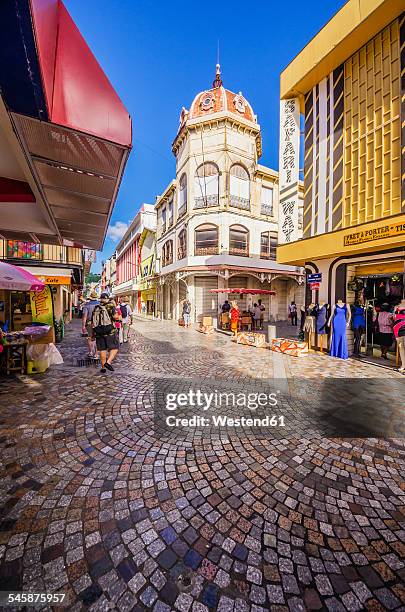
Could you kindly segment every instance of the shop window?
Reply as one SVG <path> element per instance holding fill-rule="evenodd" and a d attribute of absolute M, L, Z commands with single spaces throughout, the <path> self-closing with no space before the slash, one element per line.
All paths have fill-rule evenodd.
<path fill-rule="evenodd" d="M 181 176 L 180 180 L 179 199 L 178 217 L 181 217 L 187 210 L 187 177 L 185 173 Z"/>
<path fill-rule="evenodd" d="M 278 243 L 278 239 L 277 235 L 269 232 L 265 232 L 261 234 L 261 245 L 260 258 L 265 259 L 276 260 L 276 254 Z"/>
<path fill-rule="evenodd" d="M 249 175 L 246 169 L 241 164 L 234 164 L 230 170 L 230 205 L 245 210 L 250 210 L 250 186 Z"/>
<path fill-rule="evenodd" d="M 211 162 L 207 162 L 198 167 L 196 172 L 194 190 L 195 201 L 194 208 L 204 208 L 219 205 L 219 171 L 217 165 Z"/>
<path fill-rule="evenodd" d="M 218 254 L 218 227 L 214 225 L 208 224 L 204 224 L 195 229 L 195 255 L 211 255 Z"/>
<path fill-rule="evenodd" d="M 185 258 L 187 255 L 187 245 L 186 230 L 182 229 L 179 234 L 178 237 L 178 258 L 179 260 Z"/>
<path fill-rule="evenodd" d="M 39 260 L 43 260 L 43 253 L 42 244 L 19 241 L 11 240 L 7 240 L 7 258 L 12 259 L 20 259 Z"/>
<path fill-rule="evenodd" d="M 229 253 L 232 255 L 245 256 L 249 256 L 249 231 L 244 226 L 238 225 L 234 225 L 229 227 Z"/>
<path fill-rule="evenodd" d="M 172 264 L 173 262 L 173 240 L 169 240 L 164 243 L 162 250 L 162 266 L 166 266 Z"/>

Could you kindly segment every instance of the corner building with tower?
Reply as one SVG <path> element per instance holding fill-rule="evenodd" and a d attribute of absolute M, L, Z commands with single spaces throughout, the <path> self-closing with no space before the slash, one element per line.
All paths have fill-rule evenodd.
<path fill-rule="evenodd" d="M 288 304 L 294 299 L 299 305 L 304 299 L 304 281 L 302 267 L 276 263 L 278 240 L 278 173 L 259 164 L 262 148 L 260 126 L 251 106 L 242 93 L 234 93 L 224 88 L 218 64 L 213 87 L 197 94 L 188 110 L 182 108 L 179 128 L 171 149 L 176 159 L 176 177 L 157 199 L 155 207 L 157 212 L 157 256 L 160 262 L 160 272 L 156 311 L 163 319 L 176 319 L 180 317 L 182 301 L 188 296 L 192 306 L 192 321 L 201 321 L 203 316 L 212 316 L 216 321 L 220 306 L 228 296 L 227 290 L 233 288 L 266 289 L 275 291 L 276 295 L 263 296 L 267 319 L 272 321 L 287 319 Z M 247 308 L 256 297 L 236 294 L 232 298 L 237 300 L 242 309 Z M 224 289 L 219 294 L 213 293 L 210 289 Z"/>

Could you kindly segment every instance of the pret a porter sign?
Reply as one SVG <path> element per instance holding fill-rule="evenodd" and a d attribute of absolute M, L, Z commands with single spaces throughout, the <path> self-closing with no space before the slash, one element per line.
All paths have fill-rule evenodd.
<path fill-rule="evenodd" d="M 299 99 L 295 98 L 280 100 L 280 143 L 279 176 L 280 203 L 279 210 L 279 244 L 293 242 L 299 238 L 298 229 L 298 210 L 299 202 L 298 193 L 299 171 L 300 115 Z"/>
<path fill-rule="evenodd" d="M 366 242 L 371 241 L 403 235 L 405 235 L 405 223 L 394 224 L 382 226 L 378 228 L 374 228 L 357 232 L 354 232 L 344 236 L 344 246 L 349 246 Z"/>

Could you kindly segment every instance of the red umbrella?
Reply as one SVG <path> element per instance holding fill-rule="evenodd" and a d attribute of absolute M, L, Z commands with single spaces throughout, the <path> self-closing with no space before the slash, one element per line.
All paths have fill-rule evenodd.
<path fill-rule="evenodd" d="M 215 293 L 238 294 L 264 295 L 276 295 L 276 292 L 272 290 L 259 289 L 237 288 L 225 288 L 223 289 L 212 289 L 209 291 Z"/>
<path fill-rule="evenodd" d="M 4 289 L 18 291 L 41 291 L 46 286 L 41 281 L 29 272 L 20 267 L 16 266 L 0 261 L 0 289 Z"/>

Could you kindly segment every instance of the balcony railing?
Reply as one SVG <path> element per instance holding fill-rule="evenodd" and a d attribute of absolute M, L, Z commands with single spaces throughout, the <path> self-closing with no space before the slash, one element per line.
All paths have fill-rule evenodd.
<path fill-rule="evenodd" d="M 219 247 L 217 246 L 212 246 L 202 247 L 196 246 L 195 249 L 195 254 L 196 256 L 215 255 L 219 254 Z"/>
<path fill-rule="evenodd" d="M 162 234 L 166 232 L 166 223 L 163 223 L 162 226 Z"/>
<path fill-rule="evenodd" d="M 185 203 L 184 205 L 180 206 L 178 210 L 178 218 L 182 217 L 186 212 L 187 211 L 187 207 Z"/>
<path fill-rule="evenodd" d="M 21 262 L 44 262 L 82 265 L 84 262 L 82 249 L 77 247 L 68 247 L 64 246 L 34 243 L 30 243 L 21 241 L 12 241 L 0 240 L 0 259 L 6 259 Z"/>
<path fill-rule="evenodd" d="M 247 199 L 234 195 L 230 194 L 230 205 L 236 208 L 238 208 L 244 210 L 250 210 L 250 203 L 249 199 Z"/>
<path fill-rule="evenodd" d="M 276 250 L 271 250 L 273 251 L 261 251 L 260 254 L 260 259 L 276 260 Z"/>
<path fill-rule="evenodd" d="M 172 227 L 173 223 L 173 217 L 170 217 L 168 221 L 168 228 Z"/>
<path fill-rule="evenodd" d="M 178 260 L 184 259 L 185 258 L 187 254 L 186 252 L 186 248 L 184 247 L 179 247 L 178 250 Z"/>
<path fill-rule="evenodd" d="M 261 206 L 261 214 L 267 216 L 273 216 L 273 206 L 271 205 L 262 203 Z"/>
<path fill-rule="evenodd" d="M 170 255 L 170 256 L 163 259 L 162 260 L 162 267 L 168 266 L 169 265 L 173 263 L 173 255 Z"/>
<path fill-rule="evenodd" d="M 196 197 L 195 200 L 194 208 L 204 208 L 218 206 L 219 202 L 219 199 L 217 194 L 213 195 L 209 195 L 204 197 Z"/>
<path fill-rule="evenodd" d="M 229 250 L 229 254 L 231 255 L 248 257 L 249 256 L 249 252 L 248 248 L 242 248 L 230 247 Z"/>

